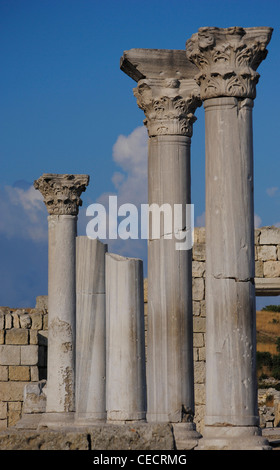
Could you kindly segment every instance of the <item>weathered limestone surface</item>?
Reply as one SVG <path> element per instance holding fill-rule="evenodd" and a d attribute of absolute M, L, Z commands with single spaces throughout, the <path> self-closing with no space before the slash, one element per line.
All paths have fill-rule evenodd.
<path fill-rule="evenodd" d="M 98 240 L 92 240 L 85 236 L 76 238 L 76 266 L 77 272 L 76 287 L 76 411 L 75 420 L 88 422 L 90 420 L 104 420 L 106 417 L 105 381 L 106 371 L 106 348 L 105 325 L 106 310 L 105 303 L 105 255 L 107 251 L 107 245 L 105 245 Z"/>
<path fill-rule="evenodd" d="M 143 277 L 143 264 L 142 260 L 123 257 L 112 253 L 106 253 L 106 260 L 106 380 L 106 399 L 107 421 L 131 421 L 144 420 L 146 416 L 146 384 L 145 351 L 144 308 Z"/>
<path fill-rule="evenodd" d="M 147 380 L 148 400 L 147 421 L 152 422 L 173 422 L 192 421 L 194 413 L 192 319 L 192 297 L 191 250 L 176 250 L 176 235 L 174 228 L 166 229 L 162 221 L 159 237 L 155 237 L 150 228 L 148 246 L 148 315 L 147 348 Z M 138 106 L 144 111 L 146 118 L 144 123 L 147 127 L 149 137 L 148 164 L 148 193 L 149 205 L 155 204 L 159 207 L 169 203 L 173 211 L 175 204 L 180 204 L 184 211 L 186 204 L 190 204 L 190 146 L 195 108 L 201 104 L 194 78 L 197 71 L 195 66 L 183 58 L 183 51 L 140 49 L 134 49 L 124 52 L 121 62 L 121 69 L 138 83 L 134 91 Z M 188 232 L 188 222 L 184 216 L 177 228 L 177 233 Z"/>
<path fill-rule="evenodd" d="M 253 437 L 259 435 L 257 404 L 256 356 L 254 234 L 252 109 L 259 75 L 255 70 L 267 54 L 266 46 L 271 38 L 272 28 L 246 28 L 202 28 L 186 42 L 187 57 L 200 69 L 196 77 L 205 109 L 206 155 L 206 335 L 206 409 L 204 437 L 200 444 L 201 449 L 213 448 L 266 447 L 266 441 Z"/>
<path fill-rule="evenodd" d="M 57 419 L 57 413 L 64 413 L 69 417 L 68 413 L 74 412 L 75 406 L 75 341 L 76 285 L 76 251 L 77 217 L 79 207 L 82 203 L 80 196 L 88 184 L 90 178 L 86 175 L 68 175 L 44 174 L 34 182 L 34 187 L 42 193 L 49 215 L 48 219 L 49 237 L 48 307 L 49 315 L 48 350 L 48 391 L 45 419 L 50 420 L 53 413 Z"/>
<path fill-rule="evenodd" d="M 172 426 L 168 424 L 162 424 L 135 423 L 131 424 L 114 425 L 110 424 L 99 425 L 95 424 L 88 428 L 85 427 L 82 431 L 74 428 L 69 428 L 62 432 L 52 430 L 30 431 L 15 431 L 12 429 L 0 432 L 0 450 L 121 450 L 175 450 L 175 446 L 174 435 Z"/>

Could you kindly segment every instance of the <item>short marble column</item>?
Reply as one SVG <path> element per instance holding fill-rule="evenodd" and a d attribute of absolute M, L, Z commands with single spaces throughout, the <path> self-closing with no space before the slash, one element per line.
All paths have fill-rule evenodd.
<path fill-rule="evenodd" d="M 106 311 L 105 304 L 105 256 L 108 246 L 96 239 L 90 239 L 85 236 L 77 236 L 76 241 L 76 343 L 76 408 L 75 421 L 80 424 L 85 424 L 106 419 L 105 379 L 106 373 L 106 353 L 105 320 Z"/>
<path fill-rule="evenodd" d="M 124 257 L 114 254 L 106 253 L 106 352 L 107 356 L 106 363 L 106 398 L 107 422 L 120 422 L 146 420 L 146 413 L 145 341 L 144 314 L 143 271 L 142 260 Z"/>
<path fill-rule="evenodd" d="M 190 149 L 193 123 L 196 119 L 194 113 L 197 107 L 201 105 L 198 90 L 194 80 L 197 70 L 185 57 L 185 51 L 171 50 L 133 49 L 124 53 L 121 64 L 121 69 L 139 83 L 134 91 L 139 107 L 144 111 L 146 118 L 144 122 L 147 127 L 149 137 L 148 150 L 148 200 L 150 209 L 153 205 L 163 209 L 166 203 L 171 209 L 171 228 L 161 221 L 159 236 L 154 236 L 152 223 L 150 223 L 148 246 L 148 328 L 147 351 L 147 384 L 148 400 L 147 421 L 154 422 L 185 423 L 184 429 L 188 428 L 191 433 L 195 428 L 193 421 L 194 413 L 193 329 L 192 324 L 192 251 L 191 226 L 186 214 L 186 207 L 191 204 Z M 177 227 L 173 224 L 176 205 L 181 208 L 183 215 Z M 178 237 L 179 233 L 185 236 L 186 247 Z M 169 216 L 166 212 L 164 218 Z"/>
<path fill-rule="evenodd" d="M 41 425 L 47 426 L 66 424 L 74 418 L 75 402 L 75 331 L 76 325 L 75 321 L 76 303 L 76 251 L 77 217 L 79 207 L 82 203 L 80 196 L 88 184 L 90 178 L 86 175 L 74 175 L 44 174 L 34 182 L 34 186 L 42 193 L 49 214 L 48 219 L 49 236 L 48 273 L 48 356 L 47 394 L 46 413 L 43 418 Z"/>
<path fill-rule="evenodd" d="M 199 67 L 200 71 L 196 78 L 200 88 L 205 110 L 206 156 L 206 405 L 205 428 L 199 449 L 268 449 L 268 442 L 261 436 L 258 413 L 256 365 L 256 326 L 254 272 L 254 216 L 252 111 L 259 74 L 255 71 L 267 53 L 266 48 L 271 36 L 271 28 L 202 28 L 186 42 L 187 57 Z"/>

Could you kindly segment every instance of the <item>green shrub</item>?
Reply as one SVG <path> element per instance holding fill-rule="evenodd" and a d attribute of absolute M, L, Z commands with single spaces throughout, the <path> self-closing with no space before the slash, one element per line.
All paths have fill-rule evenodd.
<path fill-rule="evenodd" d="M 280 312 L 280 305 L 269 305 L 264 307 L 263 306 L 262 311 Z"/>

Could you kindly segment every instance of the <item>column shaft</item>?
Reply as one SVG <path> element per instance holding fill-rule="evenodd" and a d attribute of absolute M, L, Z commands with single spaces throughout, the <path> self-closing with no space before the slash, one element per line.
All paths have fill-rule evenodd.
<path fill-rule="evenodd" d="M 105 303 L 105 254 L 107 250 L 107 245 L 102 244 L 99 240 L 92 240 L 84 236 L 79 236 L 76 240 L 76 255 L 77 265 L 76 270 L 77 274 L 76 285 L 76 394 L 76 420 L 80 422 L 86 422 L 106 419 L 105 381 L 106 369 L 105 319 L 106 312 Z"/>
<path fill-rule="evenodd" d="M 249 99 L 239 100 L 235 98 L 214 98 L 205 101 L 206 154 L 206 294 L 207 321 L 206 360 L 206 411 L 205 424 L 211 425 L 258 426 L 256 367 L 255 289 L 254 284 L 254 222 L 252 127 L 252 111 L 253 101 Z"/>
<path fill-rule="evenodd" d="M 162 226 L 159 239 L 153 239 L 150 231 L 148 246 L 148 334 L 147 345 L 148 421 L 178 422 L 192 418 L 194 413 L 193 368 L 192 315 L 192 299 L 191 250 L 176 250 L 176 243 L 180 243 L 176 238 L 172 226 L 171 239 L 166 239 L 163 235 L 168 235 L 164 229 L 162 217 L 161 222 Z M 190 136 L 166 136 L 149 137 L 149 158 L 148 185 L 149 205 L 156 204 L 161 205 L 167 203 L 174 209 L 174 204 L 181 204 L 184 217 L 182 224 L 182 230 L 186 225 L 186 204 L 190 204 Z"/>
<path fill-rule="evenodd" d="M 58 413 L 65 412 L 74 412 L 74 407 L 75 375 L 74 371 L 75 361 L 75 294 L 76 290 L 75 281 L 75 242 L 77 227 L 77 217 L 72 215 L 50 215 L 48 218 L 49 236 L 49 266 L 48 299 L 48 379 L 47 378 L 48 389 L 46 411 Z"/>
<path fill-rule="evenodd" d="M 127 421 L 144 420 L 146 416 L 145 340 L 144 325 L 143 265 L 142 260 L 121 257 L 113 254 L 106 254 L 106 336 L 107 340 L 106 383 L 107 421 Z"/>

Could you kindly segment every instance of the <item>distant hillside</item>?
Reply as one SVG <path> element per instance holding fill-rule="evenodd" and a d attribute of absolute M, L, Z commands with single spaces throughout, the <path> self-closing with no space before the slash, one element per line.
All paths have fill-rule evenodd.
<path fill-rule="evenodd" d="M 280 312 L 262 311 L 257 311 L 256 319 L 257 337 L 257 351 L 264 352 L 268 352 L 273 355 L 278 354 L 277 347 L 277 340 L 280 335 Z"/>

